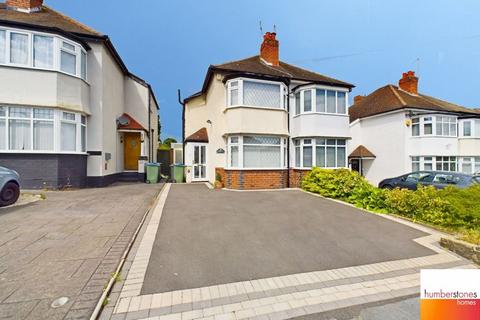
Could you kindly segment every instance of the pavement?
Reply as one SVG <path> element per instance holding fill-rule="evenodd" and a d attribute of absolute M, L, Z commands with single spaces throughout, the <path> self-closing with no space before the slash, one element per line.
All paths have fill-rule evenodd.
<path fill-rule="evenodd" d="M 46 199 L 23 206 L 0 209 L 0 319 L 88 319 L 111 275 L 115 270 L 119 260 L 146 210 L 153 204 L 153 200 L 161 189 L 161 185 L 134 184 L 121 184 L 101 189 L 86 189 L 71 191 L 51 191 L 45 193 Z M 68 303 L 55 309 L 51 307 L 52 302 L 61 297 L 68 297 Z"/>
<path fill-rule="evenodd" d="M 152 210 L 122 272 L 122 280 L 117 283 L 100 319 L 124 320 L 137 319 L 159 320 L 284 319 L 377 319 L 372 316 L 401 308 L 408 299 L 419 296 L 419 270 L 426 268 L 476 268 L 472 263 L 438 246 L 441 234 L 428 228 L 395 218 L 368 213 L 350 206 L 297 190 L 241 192 L 208 189 L 204 184 L 182 185 L 167 184 L 159 196 L 156 205 Z M 400 307 L 371 309 L 401 302 Z"/>

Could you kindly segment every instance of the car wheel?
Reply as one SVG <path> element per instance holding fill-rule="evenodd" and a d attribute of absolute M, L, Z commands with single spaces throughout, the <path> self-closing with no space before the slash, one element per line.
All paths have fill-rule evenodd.
<path fill-rule="evenodd" d="M 388 185 L 384 185 L 383 184 L 382 189 L 393 190 L 394 189 L 392 185 L 386 184 Z"/>
<path fill-rule="evenodd" d="M 1 192 L 0 197 L 0 206 L 8 206 L 13 204 L 18 200 L 20 193 L 20 189 L 18 185 L 14 182 L 8 182 L 4 187 Z"/>

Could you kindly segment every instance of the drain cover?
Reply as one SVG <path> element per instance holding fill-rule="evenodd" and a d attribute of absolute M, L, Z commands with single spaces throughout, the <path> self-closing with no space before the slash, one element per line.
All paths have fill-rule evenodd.
<path fill-rule="evenodd" d="M 52 302 L 51 307 L 54 308 L 58 308 L 66 304 L 69 300 L 69 298 L 67 297 L 61 297 Z"/>

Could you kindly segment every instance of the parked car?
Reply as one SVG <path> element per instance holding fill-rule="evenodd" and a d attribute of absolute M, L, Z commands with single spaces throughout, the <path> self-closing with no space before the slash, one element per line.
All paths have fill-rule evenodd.
<path fill-rule="evenodd" d="M 14 204 L 18 200 L 20 193 L 19 174 L 15 171 L 4 167 L 0 167 L 0 207 L 2 207 Z"/>
<path fill-rule="evenodd" d="M 418 185 L 433 186 L 438 189 L 442 189 L 448 186 L 455 186 L 459 188 L 466 188 L 474 184 L 480 183 L 480 176 L 474 176 L 466 174 L 453 172 L 433 171 L 417 171 L 419 172 L 414 172 L 397 177 L 383 180 L 379 183 L 379 187 L 386 189 L 403 188 L 412 190 L 416 190 Z"/>

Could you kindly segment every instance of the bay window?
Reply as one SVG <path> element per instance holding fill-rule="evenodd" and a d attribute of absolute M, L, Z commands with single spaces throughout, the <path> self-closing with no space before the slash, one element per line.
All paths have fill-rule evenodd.
<path fill-rule="evenodd" d="M 304 139 L 294 139 L 295 153 L 295 167 L 300 168 L 310 168 L 314 166 L 324 168 L 342 168 L 346 167 L 346 139 L 315 138 L 308 138 Z"/>
<path fill-rule="evenodd" d="M 435 170 L 440 171 L 444 171 L 455 172 L 458 170 L 457 165 L 457 157 L 453 156 L 413 156 L 412 159 L 412 171 L 424 171 L 422 170 L 430 171 Z"/>
<path fill-rule="evenodd" d="M 309 112 L 338 114 L 347 115 L 347 93 L 342 91 L 329 90 L 318 88 L 308 88 L 296 92 L 295 97 L 295 115 L 298 115 L 302 113 L 311 113 Z"/>
<path fill-rule="evenodd" d="M 412 136 L 434 136 L 457 137 L 457 118 L 450 116 L 423 116 L 421 117 L 414 117 L 411 119 L 412 125 L 411 123 Z"/>
<path fill-rule="evenodd" d="M 86 152 L 86 117 L 77 113 L 65 112 L 58 110 L 46 108 L 12 107 L 0 106 L 0 151 L 23 152 Z"/>
<path fill-rule="evenodd" d="M 282 169 L 286 167 L 286 144 L 287 142 L 285 138 L 273 136 L 232 136 L 228 138 L 228 161 L 227 168 L 264 169 Z"/>
<path fill-rule="evenodd" d="M 461 156 L 459 165 L 461 166 L 461 172 L 468 174 L 479 174 L 480 172 L 480 157 L 462 157 Z"/>
<path fill-rule="evenodd" d="M 59 71 L 87 80 L 87 54 L 81 45 L 69 41 L 60 36 L 46 34 L 44 33 L 11 29 L 0 29 L 0 64 L 18 67 L 36 68 L 41 69 Z"/>
<path fill-rule="evenodd" d="M 227 106 L 235 106 L 239 105 L 244 106 L 271 108 L 285 109 L 285 96 L 286 88 L 283 84 L 269 81 L 246 79 L 235 79 L 227 82 Z"/>

